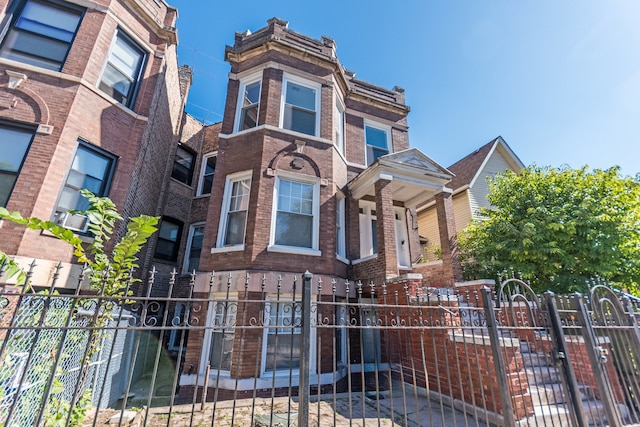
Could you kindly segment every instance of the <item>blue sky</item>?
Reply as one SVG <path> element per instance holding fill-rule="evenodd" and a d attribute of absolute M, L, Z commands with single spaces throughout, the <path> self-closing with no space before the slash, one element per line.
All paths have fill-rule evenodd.
<path fill-rule="evenodd" d="M 604 168 L 620 165 L 624 175 L 634 175 L 640 171 L 640 2 L 635 0 L 464 0 L 335 1 L 265 0 L 222 1 L 167 0 L 178 8 L 179 62 L 194 67 L 194 78 L 187 109 L 194 117 L 211 122 L 219 121 L 223 111 L 229 65 L 223 61 L 225 45 L 233 45 L 235 31 L 257 30 L 265 26 L 267 19 L 275 16 L 288 21 L 290 29 L 318 39 L 325 34 L 336 41 L 339 60 L 359 78 L 387 88 L 404 87 L 411 110 L 409 117 L 410 143 L 444 166 L 448 166 L 500 134 L 525 164 L 581 167 Z"/>

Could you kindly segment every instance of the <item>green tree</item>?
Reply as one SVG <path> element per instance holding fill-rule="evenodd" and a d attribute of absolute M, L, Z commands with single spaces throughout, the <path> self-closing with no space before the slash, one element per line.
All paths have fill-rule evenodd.
<path fill-rule="evenodd" d="M 81 190 L 81 194 L 88 200 L 90 206 L 88 210 L 83 212 L 70 212 L 81 214 L 87 217 L 91 240 L 87 244 L 70 230 L 61 227 L 50 221 L 43 221 L 37 218 L 24 218 L 19 212 L 10 212 L 0 206 L 0 219 L 15 222 L 31 229 L 47 231 L 60 240 L 72 245 L 77 262 L 85 265 L 89 283 L 92 289 L 101 294 L 111 296 L 123 296 L 128 285 L 140 280 L 130 275 L 137 266 L 138 254 L 151 235 L 156 231 L 159 218 L 145 215 L 129 219 L 125 234 L 111 246 L 116 222 L 123 219 L 110 199 L 96 196 L 88 190 Z M 91 390 L 84 387 L 88 377 L 90 365 L 85 363 L 81 368 L 80 384 L 84 391 L 75 402 L 69 402 L 58 396 L 64 386 L 61 380 L 62 369 L 59 365 L 55 368 L 56 376 L 51 390 L 44 396 L 45 391 L 44 382 L 40 375 L 36 375 L 38 386 L 30 389 L 36 398 L 28 403 L 39 405 L 39 399 L 46 401 L 44 425 L 48 427 L 61 425 L 80 426 L 91 403 Z M 89 332 L 86 346 L 82 339 L 73 346 L 74 334 L 80 331 L 71 330 L 63 342 L 38 341 L 33 354 L 42 354 L 44 345 L 49 349 L 64 349 L 68 352 L 79 351 L 86 347 L 88 360 L 99 350 L 100 340 L 105 332 L 103 328 L 111 318 L 113 306 L 103 306 L 104 309 Z M 0 265 L 4 266 L 6 275 L 10 277 L 17 276 L 18 284 L 24 284 L 26 275 L 8 255 L 0 251 Z M 58 323 L 62 325 L 68 316 L 76 316 L 76 313 L 68 313 L 62 308 L 51 307 L 47 313 L 47 321 L 43 323 L 50 327 Z M 42 373 L 44 379 L 54 363 L 50 360 L 33 367 L 30 372 Z M 20 334 L 9 337 L 8 348 L 19 346 Z M 62 359 L 70 355 L 62 353 Z M 59 318 L 57 323 L 52 319 Z"/>
<path fill-rule="evenodd" d="M 550 289 L 556 292 L 586 291 L 586 281 L 597 276 L 638 293 L 640 278 L 640 182 L 638 178 L 622 177 L 619 167 L 603 170 L 574 169 L 530 166 L 518 175 L 510 171 L 498 175 L 490 184 L 489 201 L 496 209 L 483 209 L 481 213 L 486 219 L 472 224 L 460 237 L 463 268 L 468 278 L 495 277 L 497 272 L 512 268 L 519 272 L 539 291 Z"/>
<path fill-rule="evenodd" d="M 24 225 L 31 229 L 47 231 L 60 240 L 70 244 L 73 248 L 77 263 L 86 264 L 91 287 L 96 291 L 100 291 L 106 295 L 119 295 L 129 280 L 132 269 L 137 268 L 137 255 L 152 234 L 156 231 L 159 218 L 145 215 L 131 218 L 127 224 L 127 230 L 125 234 L 112 248 L 110 255 L 107 250 L 108 243 L 112 240 L 116 221 L 123 220 L 122 216 L 118 213 L 115 205 L 109 198 L 96 196 L 88 190 L 81 190 L 81 195 L 88 199 L 90 207 L 87 211 L 78 213 L 88 216 L 88 229 L 92 235 L 92 240 L 86 244 L 73 232 L 50 221 L 44 221 L 37 218 L 24 218 L 19 212 L 10 212 L 4 208 L 0 207 L 0 219 L 7 220 Z M 5 263 L 8 277 L 12 277 L 17 275 L 19 284 L 24 282 L 24 272 L 14 263 L 10 257 L 0 250 L 0 266 Z M 131 281 L 138 281 L 134 277 Z"/>

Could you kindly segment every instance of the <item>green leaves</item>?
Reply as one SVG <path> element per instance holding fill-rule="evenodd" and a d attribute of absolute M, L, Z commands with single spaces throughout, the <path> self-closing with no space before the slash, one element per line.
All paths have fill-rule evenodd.
<path fill-rule="evenodd" d="M 138 279 L 131 277 L 131 271 L 137 267 L 138 254 L 149 238 L 157 229 L 158 217 L 143 215 L 130 219 L 125 235 L 114 245 L 110 255 L 108 249 L 112 242 L 117 221 L 123 220 L 114 203 L 108 198 L 96 196 L 88 190 L 83 189 L 80 194 L 89 201 L 90 208 L 83 212 L 70 212 L 71 214 L 87 216 L 88 226 L 92 239 L 89 243 L 84 243 L 82 239 L 70 230 L 57 225 L 50 221 L 43 221 L 37 218 L 24 218 L 17 212 L 10 212 L 0 207 L 0 218 L 24 225 L 29 228 L 48 232 L 60 240 L 72 245 L 78 262 L 87 265 L 90 279 L 90 286 L 95 290 L 107 295 L 119 295 L 130 281 L 135 283 Z M 6 263 L 9 278 L 18 275 L 18 283 L 23 284 L 26 276 L 16 263 L 0 251 L 0 263 Z"/>
<path fill-rule="evenodd" d="M 530 166 L 517 175 L 511 172 L 500 174 L 490 183 L 489 200 L 496 209 L 483 211 L 486 221 L 474 224 L 460 237 L 466 273 L 470 276 L 494 277 L 497 272 L 511 267 L 519 271 L 539 290 L 551 289 L 557 292 L 585 290 L 585 280 L 597 276 L 636 290 L 640 281 L 640 184 L 637 179 L 621 177 L 617 167 L 606 170 L 594 170 Z"/>

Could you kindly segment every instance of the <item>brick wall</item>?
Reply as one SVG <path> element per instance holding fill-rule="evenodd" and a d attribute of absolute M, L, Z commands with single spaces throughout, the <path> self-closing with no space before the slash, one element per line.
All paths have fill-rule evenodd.
<path fill-rule="evenodd" d="M 157 215 L 162 194 L 157 190 L 162 187 L 166 174 L 168 148 L 173 142 L 182 106 L 175 48 L 164 38 L 162 26 L 175 23 L 175 10 L 157 3 L 149 4 L 157 24 L 151 25 L 140 15 L 141 10 L 132 10 L 130 1 L 100 0 L 98 4 L 109 8 L 110 13 L 89 7 L 82 20 L 61 73 L 41 72 L 38 68 L 6 60 L 0 60 L 0 88 L 17 100 L 15 108 L 0 109 L 0 118 L 36 125 L 43 123 L 54 128 L 50 135 L 36 133 L 8 205 L 9 210 L 18 210 L 24 215 L 50 220 L 80 139 L 102 148 L 116 156 L 118 160 L 109 195 L 125 217 L 143 214 Z M 117 27 L 131 35 L 149 52 L 133 110 L 126 109 L 96 88 Z M 66 261 L 73 261 L 71 249 L 65 244 L 34 231 L 24 231 L 10 224 L 3 224 L 0 234 L 4 250 L 13 254 Z M 8 78 L 3 72 L 5 68 L 28 75 L 17 89 L 5 88 Z M 116 237 L 124 234 L 124 224 L 116 229 Z M 7 3 L 2 1 L 0 6 L 4 11 Z M 49 249 L 44 254 L 41 249 L 45 246 Z"/>
<path fill-rule="evenodd" d="M 398 295 L 399 304 L 407 304 L 406 309 L 393 307 L 381 308 L 380 317 L 391 330 L 382 335 L 382 348 L 393 349 L 388 352 L 389 362 L 403 366 L 404 380 L 437 393 L 474 404 L 497 414 L 503 413 L 491 346 L 488 337 L 461 330 L 457 296 L 424 297 L 419 304 L 412 302 L 407 303 L 407 299 L 419 297 L 423 282 L 418 277 L 387 283 L 387 295 Z M 516 420 L 533 414 L 531 397 L 528 392 L 528 383 L 518 342 L 504 340 L 501 347 L 509 381 L 509 390 Z M 384 304 L 384 294 L 378 293 L 378 301 Z M 425 328 L 416 329 L 405 326 L 420 324 Z"/>

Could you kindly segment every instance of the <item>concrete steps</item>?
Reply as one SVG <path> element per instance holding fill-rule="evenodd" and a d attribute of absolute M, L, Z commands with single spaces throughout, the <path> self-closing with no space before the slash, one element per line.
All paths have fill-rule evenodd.
<path fill-rule="evenodd" d="M 534 415 L 525 419 L 518 421 L 518 426 L 539 425 L 569 425 L 571 416 L 569 410 L 569 397 L 562 384 L 561 371 L 554 366 L 550 357 L 543 353 L 531 352 L 527 343 L 522 343 L 521 352 L 529 385 L 529 391 L 534 407 Z M 591 426 L 605 426 L 609 424 L 605 412 L 603 402 L 597 399 L 594 391 L 591 387 L 584 385 L 579 385 L 579 389 L 583 410 Z M 618 404 L 620 413 L 624 420 L 629 414 L 629 409 L 623 404 Z"/>

